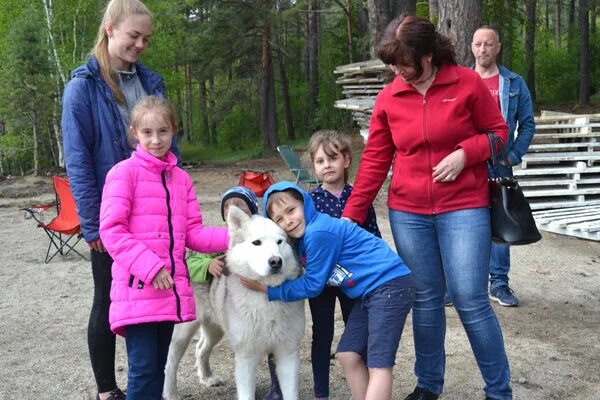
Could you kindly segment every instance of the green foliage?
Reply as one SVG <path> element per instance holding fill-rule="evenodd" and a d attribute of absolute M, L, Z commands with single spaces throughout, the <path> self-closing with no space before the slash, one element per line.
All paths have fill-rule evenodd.
<path fill-rule="evenodd" d="M 0 162 L 2 165 L 6 175 L 12 174 L 13 175 L 17 174 L 24 170 L 28 170 L 33 161 L 33 155 L 32 151 L 33 147 L 33 140 L 31 134 L 28 132 L 21 132 L 17 133 L 10 133 L 0 136 Z"/>
<path fill-rule="evenodd" d="M 229 162 L 253 159 L 261 157 L 262 153 L 262 146 L 258 146 L 248 147 L 242 150 L 234 151 L 224 148 L 214 148 L 197 145 L 184 144 L 181 148 L 181 158 L 187 162 Z"/>
<path fill-rule="evenodd" d="M 251 148 L 261 144 L 258 133 L 260 131 L 259 122 L 256 117 L 256 113 L 247 111 L 242 103 L 240 104 L 235 104 L 230 111 L 224 117 L 219 124 L 218 135 L 223 145 L 232 150 L 241 150 L 247 148 Z"/>
<path fill-rule="evenodd" d="M 559 103 L 565 103 L 577 98 L 579 92 L 578 55 L 569 54 L 567 48 L 557 48 L 553 46 L 545 48 L 539 44 L 536 48 L 536 87 L 538 99 L 538 103 L 548 104 Z M 541 32 L 539 36 L 545 36 Z M 574 71 L 568 74 L 567 71 Z"/>
<path fill-rule="evenodd" d="M 186 137 L 192 144 L 207 143 L 203 146 L 183 144 L 185 159 L 221 158 L 228 154 L 259 153 L 263 142 L 260 123 L 262 35 L 265 21 L 270 23 L 277 112 L 280 141 L 287 141 L 278 60 L 284 57 L 295 134 L 300 144 L 310 136 L 308 119 L 309 111 L 306 54 L 307 0 L 222 1 L 218 0 L 145 0 L 154 15 L 154 34 L 141 60 L 164 77 L 170 99 L 176 107 L 181 128 L 186 128 Z M 42 167 L 53 167 L 56 163 L 57 144 L 52 127 L 62 111 L 55 108 L 54 100 L 62 95 L 62 81 L 58 76 L 54 53 L 48 50 L 49 39 L 43 0 L 0 0 L 0 118 L 7 132 L 0 142 L 0 153 L 5 168 L 9 156 L 11 165 L 21 164 L 25 170 L 31 169 L 32 155 L 7 153 L 9 141 L 32 136 L 34 120 L 37 121 L 38 142 L 42 152 L 40 162 Z M 538 2 L 539 8 L 536 32 L 536 84 L 538 103 L 577 102 L 579 86 L 579 40 L 576 34 L 567 47 L 567 8 L 563 6 L 563 36 L 561 48 L 556 47 L 554 35 L 555 2 Z M 343 97 L 332 70 L 350 61 L 346 15 L 343 9 L 348 3 L 344 0 L 321 0 L 319 16 L 319 91 L 315 125 L 322 129 L 353 129 L 349 111 L 335 109 L 332 104 Z M 66 76 L 87 57 L 93 45 L 106 0 L 62 0 L 50 2 L 51 27 L 59 63 Z M 523 27 L 525 23 L 524 2 L 517 0 L 483 0 L 483 21 L 500 27 L 503 49 L 502 63 L 521 75 L 525 72 Z M 353 1 L 352 60 L 361 61 L 369 42 L 368 35 L 361 37 L 359 33 L 359 11 L 367 2 Z M 591 93 L 600 91 L 600 33 L 591 36 Z M 428 1 L 417 1 L 417 15 L 429 16 Z M 546 4 L 551 4 L 548 32 L 544 21 Z M 206 87 L 206 104 L 201 104 L 200 87 Z M 206 147 L 209 136 L 213 147 Z"/>
<path fill-rule="evenodd" d="M 22 14 L 12 21 L 7 38 L 6 46 L 1 58 L 3 67 L 0 72 L 0 113 L 4 118 L 9 136 L 11 132 L 18 132 L 19 139 L 26 132 L 31 132 L 37 128 L 38 136 L 38 143 L 42 142 L 41 135 L 48 132 L 48 114 L 43 110 L 51 110 L 54 91 L 50 65 L 48 59 L 48 50 L 44 35 L 43 28 L 38 21 L 39 17 L 34 8 L 30 7 Z M 51 156 L 51 152 L 46 152 L 41 160 L 41 164 L 48 164 L 48 160 Z M 21 163 L 26 160 L 23 156 L 15 153 L 11 153 L 10 159 L 17 157 Z"/>

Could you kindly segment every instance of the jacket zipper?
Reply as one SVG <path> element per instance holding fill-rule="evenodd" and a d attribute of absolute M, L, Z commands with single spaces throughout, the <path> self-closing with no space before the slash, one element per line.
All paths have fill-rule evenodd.
<path fill-rule="evenodd" d="M 423 129 L 425 141 L 427 145 L 428 153 L 428 162 L 429 168 L 430 174 L 432 170 L 431 149 L 431 144 L 429 140 L 427 127 L 426 116 L 426 106 L 427 104 L 426 95 L 423 95 L 422 105 L 423 109 Z M 428 190 L 430 198 L 431 203 L 432 213 L 435 214 L 435 199 L 434 186 L 431 178 L 428 182 Z"/>
<path fill-rule="evenodd" d="M 171 265 L 171 275 L 174 279 L 175 275 L 175 262 L 173 254 L 174 244 L 174 240 L 172 220 L 172 214 L 170 206 L 170 193 L 167 186 L 166 179 L 166 171 L 163 170 L 161 174 L 162 182 L 164 188 L 166 193 L 167 215 L 168 224 L 169 230 L 169 254 Z M 179 295 L 176 287 L 174 282 L 173 286 L 173 290 L 176 300 L 176 304 L 177 316 L 180 321 L 182 321 L 181 312 L 181 304 Z"/>

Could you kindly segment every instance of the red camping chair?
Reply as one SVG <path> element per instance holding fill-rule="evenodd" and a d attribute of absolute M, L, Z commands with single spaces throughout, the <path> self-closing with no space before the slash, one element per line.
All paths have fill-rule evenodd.
<path fill-rule="evenodd" d="M 56 194 L 56 202 L 43 205 L 38 205 L 23 209 L 26 211 L 25 218 L 34 218 L 38 224 L 38 227 L 43 228 L 50 240 L 46 254 L 45 263 L 49 263 L 57 254 L 66 255 L 72 251 L 87 260 L 89 259 L 74 248 L 82 238 L 80 230 L 80 223 L 76 211 L 75 201 L 71 192 L 68 179 L 55 176 L 53 178 L 54 189 Z M 57 213 L 56 217 L 46 225 L 43 220 L 43 212 L 56 205 Z M 54 253 L 50 253 L 54 248 Z"/>

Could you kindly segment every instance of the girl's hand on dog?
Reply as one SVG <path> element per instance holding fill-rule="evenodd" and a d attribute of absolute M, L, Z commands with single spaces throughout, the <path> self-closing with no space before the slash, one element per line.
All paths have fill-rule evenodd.
<path fill-rule="evenodd" d="M 164 290 L 169 289 L 173 287 L 173 280 L 169 272 L 164 268 L 161 268 L 152 281 L 154 288 L 160 290 Z"/>
<path fill-rule="evenodd" d="M 221 255 L 216 257 L 209 263 L 208 270 L 211 275 L 218 278 L 222 275 L 229 275 L 229 272 L 225 264 L 225 255 Z"/>
<path fill-rule="evenodd" d="M 254 291 L 266 293 L 267 291 L 267 286 L 255 280 L 253 280 L 241 277 L 240 279 L 243 286 L 249 289 Z"/>

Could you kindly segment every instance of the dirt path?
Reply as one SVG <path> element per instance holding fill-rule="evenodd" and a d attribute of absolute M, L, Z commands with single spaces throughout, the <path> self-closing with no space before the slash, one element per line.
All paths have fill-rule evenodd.
<path fill-rule="evenodd" d="M 0 399 L 92 399 L 95 392 L 87 351 L 86 330 L 92 293 L 92 283 L 89 264 L 73 256 L 59 257 L 46 266 L 43 262 L 47 239 L 31 220 L 25 220 L 19 208 L 54 198 L 49 178 L 21 178 L 0 182 L 0 330 Z M 533 400 L 560 399 L 600 400 L 600 243 L 586 241 L 544 233 L 544 239 L 536 244 L 514 249 L 511 284 L 523 302 L 518 308 L 494 307 L 502 324 L 510 362 L 515 399 Z M 471 353 L 466 337 L 454 310 L 448 307 L 447 368 L 444 400 L 478 400 L 483 398 L 483 384 Z M 207 224 L 221 224 L 218 205 L 221 192 L 238 181 L 234 173 L 246 167 L 273 169 L 277 180 L 292 178 L 279 159 L 274 157 L 250 162 L 215 166 L 200 166 L 191 170 Z M 235 399 L 232 353 L 226 343 L 221 343 L 214 355 L 213 364 L 218 373 L 231 379 L 225 386 L 205 389 L 197 383 L 193 366 L 193 350 L 191 345 L 180 367 L 179 386 L 183 399 Z M 398 354 L 395 381 L 394 399 L 403 399 L 414 387 L 412 333 L 409 318 Z M 309 316 L 301 361 L 301 399 L 312 399 L 312 378 L 310 364 L 310 320 Z M 350 398 L 340 366 L 334 360 L 331 375 L 331 399 L 346 399 Z M 392 243 L 385 207 L 384 194 L 376 202 L 379 224 L 386 239 Z M 121 385 L 126 385 L 126 364 L 123 341 L 118 339 L 118 379 Z M 266 364 L 259 373 L 257 398 L 261 398 L 268 389 Z M 336 335 L 342 331 L 341 318 L 337 322 Z"/>

